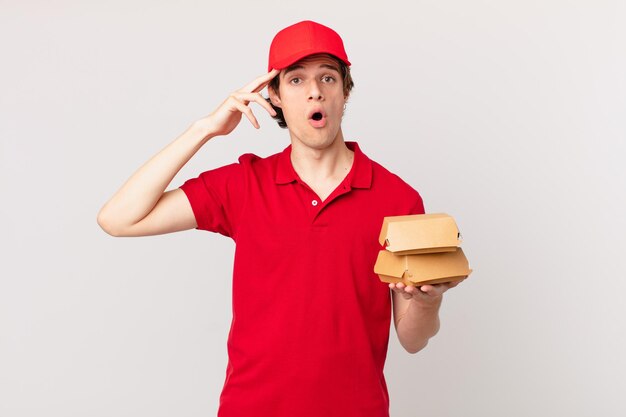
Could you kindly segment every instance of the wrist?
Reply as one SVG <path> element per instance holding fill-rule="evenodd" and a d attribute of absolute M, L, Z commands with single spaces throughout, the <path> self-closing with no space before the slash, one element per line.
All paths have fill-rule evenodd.
<path fill-rule="evenodd" d="M 196 135 L 201 135 L 203 143 L 205 143 L 212 138 L 216 136 L 215 130 L 210 120 L 206 118 L 204 118 L 191 123 L 190 130 L 194 131 Z"/>

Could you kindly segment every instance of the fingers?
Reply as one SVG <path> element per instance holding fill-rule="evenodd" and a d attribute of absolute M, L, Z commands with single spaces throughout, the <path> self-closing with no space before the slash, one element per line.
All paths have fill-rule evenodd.
<path fill-rule="evenodd" d="M 230 95 L 241 101 L 242 101 L 244 105 L 248 105 L 252 101 L 256 102 L 265 108 L 271 116 L 275 116 L 276 112 L 263 96 L 259 93 L 251 93 L 235 92 Z"/>
<path fill-rule="evenodd" d="M 258 92 L 262 90 L 272 79 L 280 73 L 280 70 L 273 69 L 273 70 L 257 78 L 238 91 L 245 92 Z"/>
<path fill-rule="evenodd" d="M 260 126 L 257 120 L 248 104 L 253 101 L 259 104 L 266 109 L 271 116 L 276 116 L 276 112 L 266 100 L 258 93 L 251 93 L 235 92 L 230 95 L 229 99 L 236 109 L 245 114 L 255 128 L 259 130 Z"/>
<path fill-rule="evenodd" d="M 276 76 L 280 73 L 280 70 L 273 69 L 273 70 L 259 77 L 241 89 L 232 93 L 230 96 L 236 108 L 245 115 L 256 129 L 260 128 L 259 124 L 248 104 L 253 101 L 259 104 L 268 111 L 271 116 L 276 116 L 276 112 L 266 100 L 259 92 Z"/>
<path fill-rule="evenodd" d="M 422 289 L 414 285 L 407 285 L 402 282 L 397 282 L 399 283 L 392 283 L 389 285 L 391 289 L 397 292 L 404 293 L 408 293 L 412 294 L 416 293 Z M 423 285 L 422 288 L 424 287 Z"/>
<path fill-rule="evenodd" d="M 404 283 L 400 282 L 398 283 L 390 283 L 389 286 L 393 291 L 402 295 L 404 299 L 409 299 L 413 297 L 413 292 L 411 291 L 416 291 L 415 287 L 410 286 L 406 286 Z M 405 292 L 405 288 L 409 291 L 407 292 L 406 290 Z"/>
<path fill-rule="evenodd" d="M 439 284 L 428 285 L 420 286 L 420 290 L 429 294 L 430 295 L 437 296 L 441 295 L 451 288 L 456 287 L 462 280 L 447 282 Z"/>
<path fill-rule="evenodd" d="M 257 129 L 261 128 L 249 105 L 250 102 L 255 102 L 262 106 L 272 117 L 276 117 L 277 113 L 272 106 L 259 92 L 281 71 L 273 70 L 256 79 L 243 88 L 232 93 L 222 103 L 216 110 L 207 116 L 208 121 L 207 124 L 211 125 L 214 135 L 227 135 L 235 129 L 239 124 L 243 114 L 245 114 L 249 121 Z"/>
<path fill-rule="evenodd" d="M 234 97 L 230 96 L 233 106 L 242 113 L 245 114 L 255 128 L 259 129 L 261 127 L 260 126 L 256 118 L 249 107 Z"/>
<path fill-rule="evenodd" d="M 414 285 L 406 285 L 401 282 L 388 284 L 390 288 L 394 291 L 405 295 L 407 299 L 416 296 L 439 297 L 449 289 L 458 285 L 463 280 L 438 284 Z"/>
<path fill-rule="evenodd" d="M 435 297 L 439 296 L 443 294 L 447 288 L 446 289 L 445 284 L 438 284 L 434 285 L 424 285 L 419 288 L 421 292 L 422 291 L 430 296 Z"/>
<path fill-rule="evenodd" d="M 460 281 L 455 281 L 448 284 L 448 289 L 453 288 L 455 287 L 463 281 L 464 280 L 458 280 Z"/>

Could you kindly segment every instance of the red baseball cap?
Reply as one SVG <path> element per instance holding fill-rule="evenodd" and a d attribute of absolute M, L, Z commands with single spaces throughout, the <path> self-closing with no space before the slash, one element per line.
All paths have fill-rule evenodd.
<path fill-rule="evenodd" d="M 312 21 L 306 20 L 287 27 L 278 32 L 273 39 L 270 48 L 269 54 L 268 73 L 273 69 L 283 69 L 306 56 L 318 53 L 328 53 L 333 55 L 349 66 L 351 65 L 345 51 L 342 39 L 333 29 Z"/>

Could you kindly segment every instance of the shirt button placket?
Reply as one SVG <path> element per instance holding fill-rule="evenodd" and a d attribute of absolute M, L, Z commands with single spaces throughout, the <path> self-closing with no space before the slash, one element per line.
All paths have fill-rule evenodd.
<path fill-rule="evenodd" d="M 311 199 L 310 211 L 311 215 L 311 220 L 314 224 L 316 218 L 319 212 L 320 202 L 316 197 Z"/>

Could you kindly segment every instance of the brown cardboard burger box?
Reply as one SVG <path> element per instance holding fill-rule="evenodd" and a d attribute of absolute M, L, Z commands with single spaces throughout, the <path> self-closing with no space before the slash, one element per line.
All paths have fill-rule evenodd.
<path fill-rule="evenodd" d="M 389 283 L 403 282 L 407 285 L 422 285 L 458 281 L 469 275 L 472 271 L 469 267 L 469 263 L 460 247 L 461 241 L 459 230 L 453 218 L 445 213 L 435 213 L 430 214 L 384 217 L 379 240 L 381 245 L 385 245 L 385 250 L 380 251 L 373 271 L 378 274 L 381 281 Z"/>

